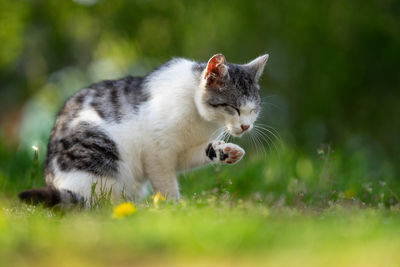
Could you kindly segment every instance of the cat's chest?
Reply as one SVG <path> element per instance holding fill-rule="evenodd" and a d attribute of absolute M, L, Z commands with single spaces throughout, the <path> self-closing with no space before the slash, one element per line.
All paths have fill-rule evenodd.
<path fill-rule="evenodd" d="M 178 134 L 180 139 L 181 137 L 184 141 L 186 146 L 189 146 L 201 144 L 209 141 L 213 132 L 216 130 L 216 127 L 209 123 L 205 122 L 196 122 L 194 123 L 189 124 Z"/>
<path fill-rule="evenodd" d="M 175 143 L 178 145 L 184 145 L 197 144 L 205 142 L 209 139 L 211 134 L 216 130 L 216 124 L 208 122 L 201 118 L 196 109 L 194 103 L 187 101 L 186 105 L 172 105 L 167 107 L 162 110 L 158 110 L 159 106 L 156 113 L 154 108 L 150 114 L 152 118 L 147 120 L 149 128 L 152 128 L 151 133 L 155 129 L 158 133 L 158 137 L 162 139 L 168 139 L 170 143 Z"/>
<path fill-rule="evenodd" d="M 191 147 L 197 146 L 205 143 L 209 141 L 213 133 L 217 131 L 217 126 L 214 124 L 203 120 L 196 114 L 187 114 L 178 119 L 170 120 L 164 120 L 169 122 L 164 125 L 161 131 L 162 135 L 158 135 L 158 138 L 175 147 L 177 151 L 186 150 Z"/>
<path fill-rule="evenodd" d="M 177 131 L 175 135 L 185 141 L 185 145 L 195 144 L 200 144 L 209 141 L 210 138 L 213 132 L 217 130 L 216 124 L 206 121 L 200 117 L 196 110 L 191 110 L 193 111 L 187 114 L 175 123 Z"/>

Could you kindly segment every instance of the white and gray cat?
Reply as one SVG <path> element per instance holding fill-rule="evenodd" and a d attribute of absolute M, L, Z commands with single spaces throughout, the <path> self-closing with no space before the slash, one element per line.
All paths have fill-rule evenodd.
<path fill-rule="evenodd" d="M 48 206 L 59 204 L 81 203 L 88 205 L 93 183 L 101 184 L 105 190 L 111 190 L 112 201 L 118 201 L 123 193 L 126 198 L 133 200 L 141 198 L 145 191 L 145 185 L 149 180 L 154 191 L 174 200 L 180 198 L 176 173 L 185 171 L 212 163 L 234 164 L 240 160 L 246 152 L 237 145 L 219 140 L 211 140 L 211 136 L 222 126 L 233 136 L 239 136 L 252 129 L 261 107 L 258 82 L 269 55 L 260 56 L 249 63 L 243 65 L 228 63 L 222 54 L 216 54 L 206 63 L 200 63 L 184 59 L 172 59 L 144 77 L 129 76 L 118 80 L 107 80 L 92 85 L 75 93 L 67 102 L 58 115 L 50 137 L 45 165 L 45 175 L 46 187 L 27 190 L 19 194 L 21 200 L 32 203 L 43 203 Z"/>

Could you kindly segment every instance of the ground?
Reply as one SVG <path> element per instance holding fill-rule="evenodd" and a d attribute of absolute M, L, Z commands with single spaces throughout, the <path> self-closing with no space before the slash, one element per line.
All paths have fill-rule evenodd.
<path fill-rule="evenodd" d="M 19 179 L 9 174 L 18 172 L 12 167 L 1 176 L 3 193 L 0 199 L 0 260 L 2 266 L 110 266 L 277 266 L 397 266 L 400 261 L 400 210 L 397 201 L 396 189 L 389 180 L 381 180 L 364 174 L 369 170 L 355 159 L 350 168 L 337 152 L 334 158 L 330 150 L 326 147 L 313 157 L 306 157 L 287 150 L 258 157 L 249 156 L 234 166 L 213 166 L 180 176 L 182 199 L 176 204 L 165 202 L 162 196 L 149 197 L 141 202 L 133 204 L 135 208 L 126 205 L 117 209 L 105 199 L 89 210 L 74 209 L 70 210 L 52 209 L 22 204 L 16 199 L 16 192 L 27 187 L 40 185 L 40 160 L 30 158 L 25 164 L 20 157 L 15 164 L 26 165 L 26 173 Z"/>
<path fill-rule="evenodd" d="M 132 265 L 155 266 L 171 265 L 176 266 L 360 266 L 397 266 L 400 261 L 400 216 L 398 212 L 367 208 L 335 206 L 321 211 L 291 208 L 271 208 L 252 202 L 231 203 L 212 198 L 172 205 L 167 204 L 156 207 L 152 203 L 139 205 L 135 213 L 118 219 L 112 217 L 112 207 L 107 207 L 94 211 L 70 211 L 66 213 L 12 203 L 2 203 L 3 209 L 0 216 L 0 255 L 4 266 L 32 265 L 37 266 L 70 266 L 74 265 L 103 266 L 111 265 L 124 266 Z"/>

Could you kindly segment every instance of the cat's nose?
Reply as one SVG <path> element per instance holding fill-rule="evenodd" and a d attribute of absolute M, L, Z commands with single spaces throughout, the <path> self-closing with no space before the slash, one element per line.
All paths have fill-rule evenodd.
<path fill-rule="evenodd" d="M 243 132 L 247 130 L 248 128 L 249 130 L 250 125 L 241 125 L 241 130 L 242 128 Z"/>

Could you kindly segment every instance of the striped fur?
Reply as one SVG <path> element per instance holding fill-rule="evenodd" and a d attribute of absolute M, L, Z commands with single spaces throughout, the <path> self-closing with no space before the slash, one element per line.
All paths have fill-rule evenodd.
<path fill-rule="evenodd" d="M 208 63 L 199 63 L 183 59 L 173 59 L 144 77 L 135 77 L 131 76 L 116 80 L 101 81 L 79 91 L 69 99 L 59 113 L 49 139 L 45 168 L 45 180 L 48 187 L 24 191 L 20 195 L 21 200 L 33 203 L 42 202 L 49 206 L 68 203 L 82 203 L 88 205 L 93 183 L 101 184 L 105 190 L 110 190 L 113 201 L 118 201 L 122 193 L 129 199 L 134 200 L 141 198 L 145 193 L 145 184 L 149 181 L 155 191 L 159 191 L 165 196 L 171 199 L 179 199 L 179 193 L 176 173 L 213 163 L 221 163 L 232 164 L 240 160 L 245 151 L 236 145 L 222 143 L 211 138 L 212 134 L 222 126 L 234 136 L 241 136 L 247 128 L 251 130 L 260 110 L 259 87 L 257 83 L 268 57 L 262 56 L 245 65 L 227 63 L 224 57 L 219 54 L 211 58 Z M 232 155 L 225 151 L 235 151 Z"/>

